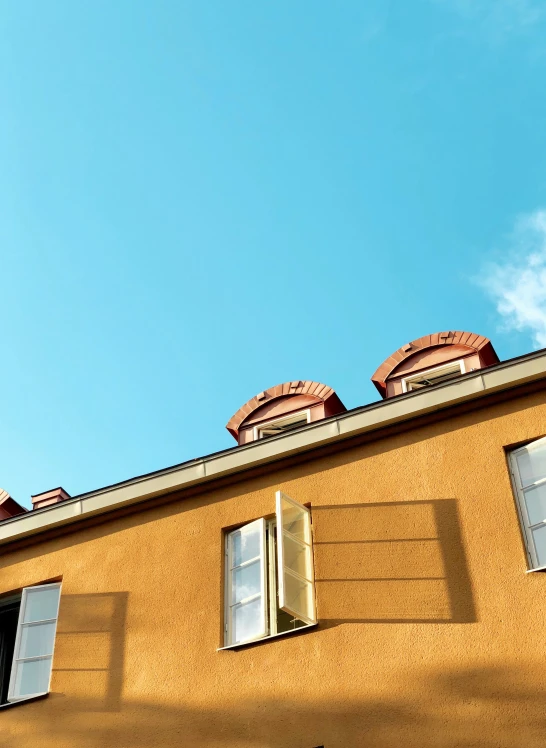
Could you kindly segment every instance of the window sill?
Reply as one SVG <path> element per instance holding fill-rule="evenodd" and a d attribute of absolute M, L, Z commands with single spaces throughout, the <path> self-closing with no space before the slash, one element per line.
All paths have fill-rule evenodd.
<path fill-rule="evenodd" d="M 526 573 L 541 572 L 542 572 L 546 571 L 546 565 L 544 566 L 537 567 L 530 569 L 526 570 Z"/>
<path fill-rule="evenodd" d="M 292 630 L 279 633 L 261 638 L 225 646 L 217 649 L 218 652 L 226 650 L 235 650 L 261 644 L 278 638 L 289 636 L 296 635 L 317 627 L 318 626 L 318 622 L 300 627 Z"/>
<path fill-rule="evenodd" d="M 40 694 L 39 695 L 21 699 L 3 704 L 0 704 L 0 710 L 18 706 L 20 705 L 45 699 L 49 695 L 49 691 L 48 693 Z"/>

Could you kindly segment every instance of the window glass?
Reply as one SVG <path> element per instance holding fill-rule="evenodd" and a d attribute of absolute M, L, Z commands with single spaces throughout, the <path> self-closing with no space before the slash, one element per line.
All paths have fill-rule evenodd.
<path fill-rule="evenodd" d="M 538 566 L 542 566 L 546 565 L 546 526 L 542 526 L 532 531 L 533 539 L 538 562 Z"/>
<path fill-rule="evenodd" d="M 59 600 L 59 588 L 54 586 L 50 587 L 48 586 L 43 589 L 36 588 L 30 589 L 27 592 L 24 610 L 24 615 L 23 622 L 30 622 L 51 619 L 55 619 L 57 616 Z"/>
<path fill-rule="evenodd" d="M 525 487 L 530 485 L 540 479 L 546 477 L 546 441 L 541 444 L 533 448 L 529 448 L 522 451 L 517 455 L 517 459 L 522 485 Z"/>
<path fill-rule="evenodd" d="M 256 599 L 232 609 L 232 619 L 233 641 L 235 643 L 253 639 L 258 637 L 263 634 L 262 605 L 261 598 Z"/>
<path fill-rule="evenodd" d="M 232 537 L 233 547 L 233 565 L 238 566 L 247 561 L 259 557 L 260 553 L 260 544 L 261 540 L 260 531 L 258 527 L 246 526 L 250 529 L 244 528 L 235 532 Z"/>
<path fill-rule="evenodd" d="M 306 579 L 310 579 L 312 573 L 311 568 L 310 550 L 309 547 L 291 538 L 289 535 L 285 534 L 284 539 L 284 560 L 285 568 L 295 572 Z"/>
<path fill-rule="evenodd" d="M 296 538 L 307 543 L 309 542 L 307 512 L 303 507 L 295 505 L 293 501 L 289 501 L 281 494 L 282 519 L 283 523 L 282 529 L 287 531 Z"/>
<path fill-rule="evenodd" d="M 525 502 L 529 518 L 530 524 L 533 525 L 537 524 L 546 520 L 546 482 L 536 487 L 524 490 Z"/>
<path fill-rule="evenodd" d="M 46 655 L 51 655 L 53 651 L 55 636 L 56 622 L 32 625 L 24 625 L 21 630 L 21 640 L 19 658 L 27 658 Z"/>
<path fill-rule="evenodd" d="M 313 606 L 312 584 L 285 572 L 284 579 L 284 583 L 285 607 L 289 609 L 299 617 L 308 620 L 313 620 L 315 616 Z"/>
<path fill-rule="evenodd" d="M 257 561 L 245 566 L 235 569 L 232 573 L 232 602 L 237 603 L 261 592 L 261 569 L 260 558 Z"/>
<path fill-rule="evenodd" d="M 18 699 L 27 696 L 39 693 L 44 693 L 48 691 L 51 668 L 51 658 L 44 658 L 46 659 L 30 660 L 18 662 L 16 666 L 14 697 Z"/>
<path fill-rule="evenodd" d="M 13 667 L 9 684 L 8 701 L 16 701 L 26 697 L 48 692 L 51 673 L 53 652 L 61 586 L 57 583 L 23 589 L 13 659 Z M 53 619 L 50 623 L 47 619 Z"/>

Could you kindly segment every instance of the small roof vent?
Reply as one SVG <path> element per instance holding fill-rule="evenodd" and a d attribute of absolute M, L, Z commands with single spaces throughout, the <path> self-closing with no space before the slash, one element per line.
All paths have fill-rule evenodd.
<path fill-rule="evenodd" d="M 384 361 L 371 378 L 383 398 L 388 398 L 450 380 L 466 373 L 490 366 L 500 361 L 489 339 L 473 333 L 458 331 L 447 331 L 421 337 L 401 347 Z"/>
<path fill-rule="evenodd" d="M 323 384 L 311 381 L 294 380 L 270 388 L 261 392 L 246 403 L 232 416 L 226 427 L 239 444 L 279 435 L 308 423 L 315 422 L 347 410 L 333 389 Z"/>
<path fill-rule="evenodd" d="M 55 504 L 71 498 L 69 494 L 61 487 L 56 488 L 31 497 L 34 510 L 43 508 L 43 507 Z"/>

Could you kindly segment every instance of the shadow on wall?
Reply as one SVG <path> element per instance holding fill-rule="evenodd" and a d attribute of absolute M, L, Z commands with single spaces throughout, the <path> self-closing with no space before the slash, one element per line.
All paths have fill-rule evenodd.
<path fill-rule="evenodd" d="M 55 690 L 80 697 L 87 711 L 120 711 L 125 649 L 125 629 L 128 592 L 116 593 L 76 594 L 61 595 L 54 666 Z"/>
<path fill-rule="evenodd" d="M 314 549 L 319 623 L 325 627 L 346 623 L 380 622 L 469 623 L 477 620 L 470 578 L 462 540 L 456 499 L 344 505 L 313 506 Z"/>
<path fill-rule="evenodd" d="M 392 748 L 397 745 L 411 748 L 543 748 L 545 731 L 543 668 L 539 663 L 515 668 L 500 666 L 441 672 L 429 671 L 414 679 L 393 680 L 378 694 L 377 684 L 370 684 L 371 696 L 344 699 L 341 695 L 313 700 L 304 692 L 281 697 L 270 694 L 266 697 L 230 699 L 225 692 L 217 692 L 200 705 L 190 702 L 181 693 L 179 704 L 169 706 L 152 700 L 124 702 L 122 714 L 106 713 L 99 718 L 86 712 L 86 706 L 72 698 L 63 705 L 61 695 L 52 694 L 48 700 L 8 712 L 10 719 L 20 718 L 17 735 L 4 728 L 0 737 L 0 745 L 4 748 L 148 748 L 155 746 L 170 748 L 310 748 L 323 744 L 325 748 Z M 260 674 L 256 673 L 249 684 L 258 687 Z"/>

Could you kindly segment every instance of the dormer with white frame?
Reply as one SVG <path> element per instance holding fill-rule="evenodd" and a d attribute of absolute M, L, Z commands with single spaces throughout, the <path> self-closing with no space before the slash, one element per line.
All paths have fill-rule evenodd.
<path fill-rule="evenodd" d="M 225 427 L 241 445 L 262 439 L 281 436 L 285 433 L 323 419 L 346 411 L 345 407 L 333 389 L 323 384 L 311 381 L 296 380 L 275 386 L 258 394 L 238 410 Z"/>
<path fill-rule="evenodd" d="M 447 331 L 421 337 L 403 346 L 386 359 L 372 376 L 372 381 L 384 399 L 416 391 L 443 383 L 480 369 L 493 365 L 499 361 L 491 343 L 488 339 L 473 333 L 457 331 Z"/>

